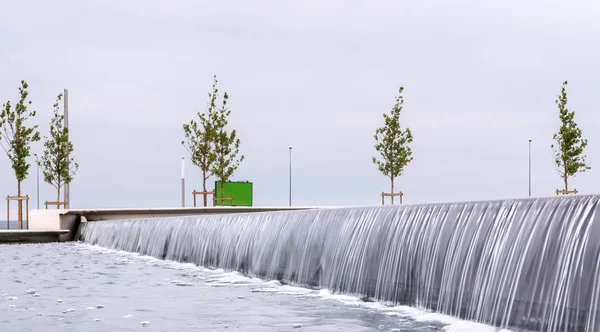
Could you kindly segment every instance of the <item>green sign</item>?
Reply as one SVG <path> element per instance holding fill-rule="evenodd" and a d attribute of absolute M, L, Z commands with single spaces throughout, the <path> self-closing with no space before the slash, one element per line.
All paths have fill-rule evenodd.
<path fill-rule="evenodd" d="M 215 181 L 215 197 L 218 199 L 224 197 L 224 198 L 233 197 L 233 205 L 231 200 L 225 200 L 221 201 L 217 200 L 216 205 L 219 206 L 253 206 L 253 184 L 250 182 L 225 182 L 223 187 L 224 195 L 221 195 L 221 185 L 220 181 Z"/>

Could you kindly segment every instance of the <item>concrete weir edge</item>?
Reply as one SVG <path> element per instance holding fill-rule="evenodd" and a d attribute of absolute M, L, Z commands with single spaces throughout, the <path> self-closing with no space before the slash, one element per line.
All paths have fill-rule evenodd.
<path fill-rule="evenodd" d="M 57 232 L 57 237 L 59 242 L 69 241 L 73 241 L 81 222 L 94 221 L 135 219 L 186 216 L 214 214 L 249 213 L 269 212 L 278 211 L 292 211 L 314 209 L 337 208 L 337 207 L 299 206 L 297 207 L 209 207 L 187 208 L 126 208 L 104 209 L 66 209 L 32 210 L 29 214 L 29 228 L 26 232 Z"/>

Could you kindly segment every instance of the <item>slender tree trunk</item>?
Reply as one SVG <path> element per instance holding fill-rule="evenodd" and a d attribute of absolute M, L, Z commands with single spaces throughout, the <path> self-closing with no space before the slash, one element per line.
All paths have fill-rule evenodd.
<path fill-rule="evenodd" d="M 56 178 L 57 184 L 57 209 L 60 209 L 60 205 L 58 205 L 60 202 L 61 201 L 60 196 L 62 184 L 62 180 L 60 176 L 57 176 L 57 180 Z M 57 174 L 61 174 L 60 170 L 58 168 L 56 171 Z M 66 202 L 66 198 L 65 196 L 65 200 Z"/>
<path fill-rule="evenodd" d="M 57 186 L 57 209 L 60 209 L 60 204 L 59 206 L 60 200 L 61 186 L 59 186 L 61 185 Z"/>
<path fill-rule="evenodd" d="M 566 167 L 566 162 L 563 161 L 564 169 L 564 173 L 563 180 L 564 178 L 565 191 L 568 191 L 568 175 Z"/>
<path fill-rule="evenodd" d="M 392 194 L 391 199 L 391 203 L 393 206 L 394 202 L 394 195 L 393 197 L 394 191 L 394 177 L 391 177 L 391 194 Z"/>
<path fill-rule="evenodd" d="M 207 192 L 206 183 L 206 179 L 203 171 L 203 190 L 204 194 L 203 195 L 203 199 L 204 207 L 207 207 L 207 197 L 206 190 Z"/>
<path fill-rule="evenodd" d="M 206 190 L 207 192 L 206 184 L 207 176 L 206 178 L 206 173 L 208 168 L 207 163 L 206 156 L 203 156 L 202 158 L 202 162 L 203 182 L 203 191 L 205 192 L 203 195 L 204 207 L 207 207 L 207 197 Z"/>
<path fill-rule="evenodd" d="M 18 202 L 18 229 L 22 229 L 23 224 L 22 223 L 23 219 L 22 210 L 22 200 L 19 199 Z M 17 195 L 20 199 L 21 193 L 21 182 L 22 181 L 18 180 L 18 195 Z"/>
<path fill-rule="evenodd" d="M 204 170 L 203 172 L 203 193 L 204 191 L 203 197 L 204 207 L 207 207 L 207 197 L 206 190 L 207 192 L 206 185 L 206 175 L 205 177 L 206 172 Z"/>
<path fill-rule="evenodd" d="M 221 206 L 224 206 L 224 199 L 223 201 L 224 195 L 224 182 L 222 178 L 220 182 L 221 192 L 221 196 L 222 200 L 221 201 Z"/>

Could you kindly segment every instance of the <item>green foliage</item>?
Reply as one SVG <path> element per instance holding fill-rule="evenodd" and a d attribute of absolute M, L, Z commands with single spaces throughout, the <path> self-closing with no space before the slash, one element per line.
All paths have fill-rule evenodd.
<path fill-rule="evenodd" d="M 28 107 L 32 103 L 27 99 L 29 94 L 27 90 L 28 85 L 23 79 L 19 88 L 20 99 L 13 109 L 10 101 L 4 103 L 0 115 L 0 144 L 10 160 L 18 183 L 18 195 L 21 196 L 20 183 L 28 177 L 30 165 L 27 161 L 27 157 L 30 157 L 30 143 L 40 140 L 40 135 L 37 129 L 37 125 L 30 127 L 26 126 L 26 121 L 31 117 L 35 117 L 36 111 L 29 111 Z"/>
<path fill-rule="evenodd" d="M 193 119 L 187 124 L 183 124 L 185 139 L 181 143 L 189 153 L 193 164 L 199 167 L 203 173 L 203 191 L 206 191 L 206 181 L 212 174 L 212 167 L 215 161 L 215 157 L 213 145 L 216 134 L 213 122 L 217 112 L 217 108 L 216 103 L 219 91 L 217 87 L 218 81 L 215 74 L 212 92 L 208 94 L 209 99 L 207 111 L 203 113 L 197 112 L 198 122 Z M 204 194 L 204 206 L 208 205 Z"/>
<path fill-rule="evenodd" d="M 54 105 L 54 115 L 50 123 L 50 137 L 45 137 L 44 148 L 44 153 L 39 164 L 43 168 L 44 181 L 54 186 L 57 190 L 58 201 L 60 201 L 60 191 L 62 186 L 71 182 L 79 166 L 74 160 L 73 153 L 74 148 L 68 137 L 68 128 L 64 128 L 64 115 L 59 113 L 60 109 L 59 105 L 63 94 L 59 94 Z"/>
<path fill-rule="evenodd" d="M 228 132 L 226 128 L 228 122 L 228 118 L 231 112 L 227 107 L 227 102 L 229 97 L 226 92 L 223 97 L 222 105 L 217 112 L 213 114 L 212 122 L 214 126 L 215 133 L 214 146 L 214 154 L 215 162 L 211 169 L 213 174 L 218 178 L 221 183 L 221 196 L 224 197 L 224 192 L 223 187 L 224 183 L 228 181 L 244 159 L 243 155 L 238 158 L 240 142 L 235 129 Z"/>
<path fill-rule="evenodd" d="M 577 125 L 574 120 L 575 113 L 567 108 L 567 96 L 566 87 L 568 82 L 564 81 L 562 87 L 561 92 L 556 101 L 558 107 L 561 124 L 558 132 L 552 136 L 556 143 L 551 145 L 555 156 L 555 162 L 558 171 L 565 184 L 565 190 L 568 190 L 568 178 L 579 172 L 584 172 L 590 169 L 585 160 L 586 156 L 582 153 L 588 142 L 586 139 L 582 139 L 582 134 L 581 130 Z"/>
<path fill-rule="evenodd" d="M 376 140 L 375 149 L 380 153 L 382 160 L 373 157 L 372 161 L 385 176 L 390 178 L 393 194 L 394 183 L 394 179 L 402 175 L 404 168 L 412 159 L 412 149 L 407 145 L 413 141 L 413 137 L 409 128 L 402 131 L 400 121 L 400 115 L 403 108 L 404 101 L 402 95 L 403 87 L 400 87 L 398 95 L 395 100 L 395 105 L 389 114 L 383 114 L 385 125 L 377 129 L 374 138 Z"/>

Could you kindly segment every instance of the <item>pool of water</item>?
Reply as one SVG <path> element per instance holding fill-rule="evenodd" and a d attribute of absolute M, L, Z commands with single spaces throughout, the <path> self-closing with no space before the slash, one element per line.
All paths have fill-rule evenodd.
<path fill-rule="evenodd" d="M 353 296 L 332 294 L 326 290 L 310 289 L 282 284 L 278 282 L 246 277 L 236 272 L 216 270 L 126 253 L 75 242 L 67 243 L 12 245 L 0 245 L 0 331 L 262 331 L 481 331 L 498 331 L 493 327 L 460 320 L 410 307 L 387 307 L 380 303 L 364 302 Z"/>
<path fill-rule="evenodd" d="M 16 221 L 10 221 L 10 228 L 11 230 L 15 230 L 18 229 L 18 221 L 14 220 Z M 8 223 L 4 220 L 0 220 L 0 230 L 7 229 Z M 23 228 L 26 229 L 27 227 L 27 220 L 23 221 Z"/>

